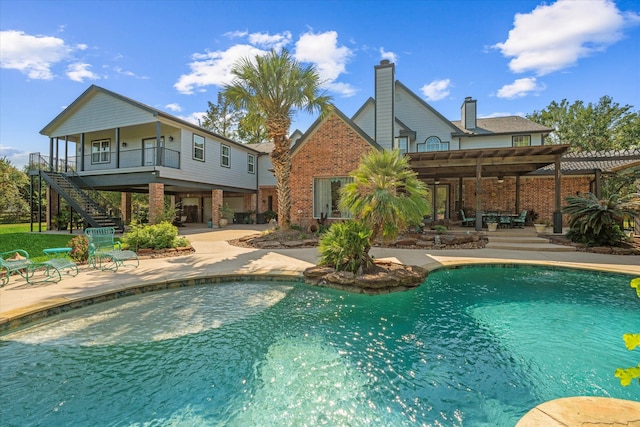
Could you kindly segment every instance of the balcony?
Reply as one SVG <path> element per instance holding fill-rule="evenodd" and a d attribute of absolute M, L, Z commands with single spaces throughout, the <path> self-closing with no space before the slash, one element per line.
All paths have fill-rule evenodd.
<path fill-rule="evenodd" d="M 147 167 L 160 166 L 177 169 L 180 169 L 180 152 L 165 148 L 158 148 L 154 147 L 150 148 L 129 150 L 123 150 L 119 152 L 110 151 L 96 152 L 79 156 L 71 156 L 64 159 L 54 157 L 51 159 L 46 156 L 41 156 L 40 153 L 31 153 L 29 167 L 32 169 L 48 170 L 58 172 L 64 172 L 73 171 L 78 172 Z"/>

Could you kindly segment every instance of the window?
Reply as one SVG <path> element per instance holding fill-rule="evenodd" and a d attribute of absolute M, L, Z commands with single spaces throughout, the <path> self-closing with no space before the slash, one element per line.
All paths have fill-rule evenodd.
<path fill-rule="evenodd" d="M 110 139 L 105 139 L 103 140 L 96 140 L 92 141 L 91 160 L 92 164 L 105 163 L 110 163 Z"/>
<path fill-rule="evenodd" d="M 350 177 L 336 177 L 332 178 L 318 178 L 314 179 L 313 197 L 314 203 L 314 217 L 319 218 L 326 215 L 329 218 L 350 218 L 349 214 L 344 211 L 339 211 L 338 204 L 340 193 L 340 188 L 354 180 Z"/>
<path fill-rule="evenodd" d="M 203 161 L 205 160 L 205 138 L 199 135 L 193 134 L 193 159 Z"/>
<path fill-rule="evenodd" d="M 408 137 L 406 136 L 395 137 L 395 149 L 399 149 L 401 154 L 406 154 L 408 151 Z"/>
<path fill-rule="evenodd" d="M 226 167 L 230 167 L 230 147 L 226 145 L 222 144 L 221 147 L 221 166 Z"/>
<path fill-rule="evenodd" d="M 248 173 L 253 174 L 255 173 L 255 156 L 252 154 L 248 154 L 247 161 L 247 163 Z"/>
<path fill-rule="evenodd" d="M 442 142 L 439 137 L 435 136 L 431 136 L 426 139 L 423 147 L 419 146 L 423 144 L 419 144 L 418 151 L 425 151 L 429 152 L 436 151 L 449 151 L 449 142 Z"/>
<path fill-rule="evenodd" d="M 531 145 L 531 136 L 529 135 L 518 135 L 512 137 L 513 145 L 514 147 L 529 146 Z"/>

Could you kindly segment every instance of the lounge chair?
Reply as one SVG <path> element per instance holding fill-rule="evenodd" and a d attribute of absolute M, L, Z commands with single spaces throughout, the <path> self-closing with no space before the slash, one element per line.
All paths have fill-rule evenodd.
<path fill-rule="evenodd" d="M 0 253 L 0 286 L 7 285 L 12 274 L 17 273 L 28 281 L 29 267 L 33 265 L 33 261 L 29 259 L 29 254 L 24 250 L 19 249 Z"/>
<path fill-rule="evenodd" d="M 116 272 L 120 266 L 134 266 L 137 268 L 139 264 L 139 260 L 136 252 L 129 250 L 123 250 L 121 244 L 114 239 L 115 231 L 114 227 L 99 227 L 95 228 L 86 228 L 85 233 L 88 240 L 89 249 L 88 264 L 91 267 L 103 270 L 108 270 Z"/>
<path fill-rule="evenodd" d="M 52 282 L 56 283 L 60 281 L 62 277 L 60 271 L 62 269 L 71 269 L 70 275 L 78 272 L 76 264 L 70 260 L 58 258 L 49 260 L 42 262 L 33 262 L 30 258 L 28 252 L 24 250 L 19 249 L 0 253 L 0 287 L 8 284 L 12 274 L 17 273 L 22 277 L 30 284 L 37 282 Z"/>
<path fill-rule="evenodd" d="M 475 223 L 475 218 L 468 218 L 466 217 L 463 209 L 461 209 L 460 212 L 461 221 L 461 225 L 464 227 L 465 226 L 472 227 Z"/>
<path fill-rule="evenodd" d="M 527 214 L 528 212 L 527 210 L 523 210 L 518 217 L 512 219 L 512 226 L 522 228 L 524 228 Z"/>

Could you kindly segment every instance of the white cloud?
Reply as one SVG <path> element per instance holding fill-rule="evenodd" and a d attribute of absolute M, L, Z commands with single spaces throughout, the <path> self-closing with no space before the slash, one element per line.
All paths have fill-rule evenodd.
<path fill-rule="evenodd" d="M 29 152 L 25 151 L 21 149 L 7 146 L 0 145 L 0 157 L 5 157 L 11 162 L 13 166 L 21 170 L 23 166 L 29 163 Z"/>
<path fill-rule="evenodd" d="M 0 44 L 0 66 L 1 68 L 18 70 L 32 79 L 38 79 L 49 80 L 53 79 L 52 66 L 69 58 L 74 49 L 66 44 L 65 41 L 57 37 L 28 35 L 21 31 L 8 30 L 0 32 L 0 39 L 3 41 Z"/>
<path fill-rule="evenodd" d="M 280 34 L 271 35 L 268 33 L 252 33 L 248 35 L 249 41 L 251 44 L 263 47 L 263 48 L 279 50 L 290 43 L 292 39 L 292 35 L 288 30 Z"/>
<path fill-rule="evenodd" d="M 181 75 L 174 87 L 181 93 L 186 94 L 192 94 L 195 88 L 200 88 L 211 85 L 224 86 L 232 81 L 231 69 L 237 60 L 244 58 L 252 58 L 256 56 L 265 54 L 266 52 L 253 46 L 244 44 L 235 45 L 224 51 L 207 52 L 203 54 L 197 53 L 192 55 L 193 62 L 189 63 L 190 73 Z"/>
<path fill-rule="evenodd" d="M 178 115 L 176 117 L 194 124 L 200 126 L 204 116 L 206 115 L 206 112 L 194 112 L 187 116 Z"/>
<path fill-rule="evenodd" d="M 88 69 L 92 67 L 90 64 L 82 63 L 75 63 L 68 66 L 66 74 L 71 80 L 79 82 L 84 82 L 85 79 L 92 80 L 96 80 L 100 78 L 100 77 Z"/>
<path fill-rule="evenodd" d="M 622 38 L 622 28 L 640 23 L 640 15 L 633 13 L 622 13 L 611 0 L 593 0 L 587 1 L 560 0 L 550 5 L 542 4 L 528 14 L 516 14 L 513 28 L 509 33 L 508 39 L 503 43 L 497 43 L 493 47 L 499 49 L 505 57 L 513 58 L 509 63 L 509 68 L 516 73 L 531 71 L 543 75 L 572 66 L 581 58 L 586 57 L 596 52 L 602 51 Z"/>
<path fill-rule="evenodd" d="M 384 50 L 385 49 L 381 47 L 379 50 L 380 54 L 382 59 L 386 59 L 393 63 L 397 63 L 397 55 L 393 52 L 388 52 Z"/>
<path fill-rule="evenodd" d="M 172 103 L 165 105 L 165 107 L 164 108 L 171 111 L 178 112 L 182 111 L 182 109 L 180 105 L 176 103 Z"/>
<path fill-rule="evenodd" d="M 278 49 L 291 42 L 291 34 L 288 30 L 278 34 L 238 32 L 226 33 L 230 37 L 248 38 L 248 44 L 237 44 L 224 51 L 197 53 L 192 56 L 193 61 L 189 64 L 190 72 L 180 76 L 174 87 L 182 94 L 191 94 L 198 88 L 203 89 L 210 85 L 222 86 L 232 81 L 232 76 L 230 72 L 234 64 L 241 58 L 253 58 L 258 55 L 263 55 L 268 52 L 260 47 Z M 323 33 L 315 34 L 311 32 L 303 34 L 296 43 L 294 56 L 298 61 L 312 64 L 316 67 L 324 88 L 348 97 L 354 95 L 356 91 L 352 86 L 346 83 L 335 82 L 337 78 L 345 72 L 347 63 L 353 52 L 348 48 L 343 46 L 338 46 L 336 31 L 330 31 Z"/>
<path fill-rule="evenodd" d="M 450 93 L 449 89 L 453 86 L 450 81 L 450 79 L 443 79 L 441 80 L 435 80 L 430 83 L 425 85 L 420 89 L 423 94 L 427 100 L 432 101 L 442 100 L 447 97 Z"/>
<path fill-rule="evenodd" d="M 518 112 L 514 113 L 508 112 L 493 112 L 487 115 L 478 115 L 478 118 L 491 118 L 502 117 L 517 116 L 524 117 L 527 115 L 523 112 Z"/>
<path fill-rule="evenodd" d="M 243 38 L 247 36 L 248 35 L 248 31 L 231 31 L 233 32 L 228 32 L 224 34 L 226 36 L 230 38 Z"/>
<path fill-rule="evenodd" d="M 512 99 L 521 98 L 531 93 L 539 92 L 547 88 L 543 83 L 538 83 L 535 77 L 530 78 L 524 78 L 515 80 L 512 84 L 505 85 L 497 91 L 497 97 L 501 98 Z"/>
<path fill-rule="evenodd" d="M 314 64 L 324 85 L 329 89 L 336 91 L 344 96 L 350 96 L 356 92 L 349 84 L 343 83 L 338 84 L 335 81 L 340 75 L 346 72 L 346 65 L 353 53 L 347 46 L 338 46 L 337 37 L 337 32 L 333 31 L 315 34 L 311 32 L 303 34 L 296 43 L 294 57 L 301 62 L 306 62 Z"/>

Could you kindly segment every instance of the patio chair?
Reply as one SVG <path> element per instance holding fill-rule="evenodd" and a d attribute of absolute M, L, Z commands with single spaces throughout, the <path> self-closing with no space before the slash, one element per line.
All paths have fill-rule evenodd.
<path fill-rule="evenodd" d="M 518 217 L 513 218 L 512 220 L 512 224 L 515 228 L 516 226 L 519 228 L 524 228 L 525 224 L 526 217 L 528 212 L 527 210 L 523 210 Z"/>
<path fill-rule="evenodd" d="M 60 271 L 61 268 L 71 268 L 71 264 L 75 267 L 77 275 L 77 266 L 71 261 L 64 260 L 60 259 L 41 262 L 33 262 L 30 258 L 28 252 L 20 249 L 0 253 L 0 287 L 8 284 L 12 274 L 16 273 L 25 279 L 27 283 L 31 284 L 35 282 L 52 282 L 56 283 L 60 281 L 62 277 Z M 33 280 L 38 272 L 42 272 L 42 276 L 38 275 L 38 280 Z M 61 261 L 65 261 L 63 266 Z"/>
<path fill-rule="evenodd" d="M 16 273 L 28 280 L 29 267 L 33 265 L 33 261 L 29 259 L 29 254 L 24 250 L 19 249 L 0 253 L 0 286 L 7 285 L 12 274 Z"/>
<path fill-rule="evenodd" d="M 463 226 L 472 227 L 475 223 L 475 218 L 467 218 L 463 209 L 460 210 L 461 224 Z"/>
<path fill-rule="evenodd" d="M 123 250 L 121 244 L 114 239 L 115 231 L 114 227 L 98 227 L 94 228 L 86 228 L 85 233 L 88 240 L 89 248 L 88 265 L 91 267 L 116 272 L 120 266 L 133 266 L 137 268 L 139 265 L 139 260 L 136 252 L 129 250 Z"/>
<path fill-rule="evenodd" d="M 499 218 L 498 222 L 498 226 L 501 228 L 511 228 L 512 224 L 512 217 L 509 215 L 500 215 Z"/>

